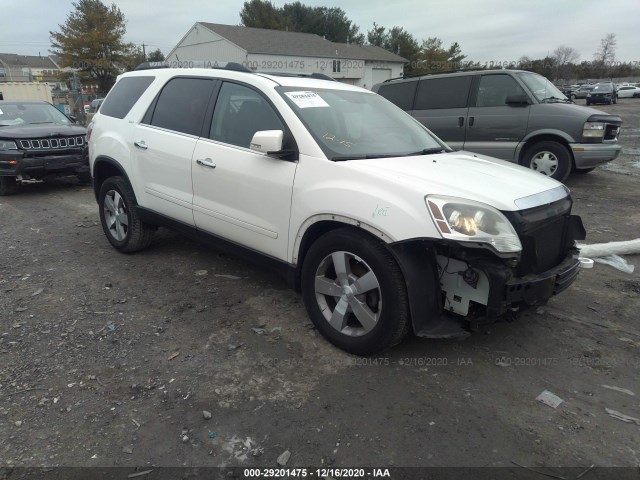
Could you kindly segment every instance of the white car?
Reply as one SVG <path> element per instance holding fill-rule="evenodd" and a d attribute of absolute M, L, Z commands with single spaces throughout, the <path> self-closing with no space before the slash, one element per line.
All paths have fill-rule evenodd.
<path fill-rule="evenodd" d="M 465 325 L 495 321 L 530 306 L 542 304 L 574 282 L 580 265 L 574 240 L 585 238 L 580 218 L 571 214 L 572 200 L 564 184 L 509 162 L 451 149 L 405 112 L 371 91 L 324 79 L 255 73 L 237 64 L 220 65 L 213 69 L 143 68 L 121 75 L 90 124 L 90 162 L 103 230 L 109 242 L 121 252 L 134 252 L 149 246 L 156 225 L 163 225 L 268 262 L 288 277 L 291 286 L 301 291 L 310 318 L 325 337 L 341 349 L 366 356 L 396 345 L 410 331 L 422 337 L 441 338 L 466 335 Z"/>
<path fill-rule="evenodd" d="M 620 86 L 618 89 L 618 98 L 632 98 L 640 97 L 640 88 L 636 86 L 632 86 L 628 85 L 629 86 Z"/>

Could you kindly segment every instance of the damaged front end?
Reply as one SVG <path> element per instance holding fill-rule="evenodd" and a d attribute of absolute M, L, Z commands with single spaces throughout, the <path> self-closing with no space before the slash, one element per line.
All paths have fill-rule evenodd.
<path fill-rule="evenodd" d="M 407 278 L 413 324 L 415 335 L 434 338 L 455 337 L 466 333 L 465 327 L 473 327 L 501 319 L 512 319 L 514 315 L 530 306 L 545 304 L 550 298 L 566 289 L 576 279 L 580 266 L 575 241 L 585 239 L 585 231 L 580 217 L 571 214 L 572 201 L 566 193 L 563 197 L 541 205 L 530 207 L 531 200 L 520 204 L 529 207 L 518 211 L 496 211 L 474 202 L 457 203 L 447 198 L 426 198 L 434 220 L 443 234 L 443 239 L 432 241 L 424 240 L 395 245 L 394 250 Z M 420 261 L 423 270 L 425 265 L 435 265 L 419 273 L 416 260 Z M 473 238 L 482 241 L 471 241 L 461 236 L 470 233 Z"/>

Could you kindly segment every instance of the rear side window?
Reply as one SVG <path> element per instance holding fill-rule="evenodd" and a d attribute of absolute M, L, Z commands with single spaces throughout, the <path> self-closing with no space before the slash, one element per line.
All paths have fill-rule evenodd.
<path fill-rule="evenodd" d="M 198 78 L 174 78 L 163 87 L 153 113 L 150 124 L 159 127 L 196 136 L 200 135 L 205 114 L 214 86 L 214 80 Z"/>
<path fill-rule="evenodd" d="M 418 81 L 408 81 L 410 82 L 393 83 L 385 84 L 380 86 L 377 93 L 401 108 L 406 111 L 413 109 L 413 102 Z"/>
<path fill-rule="evenodd" d="M 100 109 L 101 114 L 121 119 L 125 117 L 140 97 L 153 81 L 155 77 L 151 76 L 137 76 L 123 78 L 114 85 Z"/>
<path fill-rule="evenodd" d="M 462 108 L 467 106 L 472 76 L 455 76 L 439 78 L 423 79 L 419 83 L 414 110 L 446 109 L 451 108 Z"/>

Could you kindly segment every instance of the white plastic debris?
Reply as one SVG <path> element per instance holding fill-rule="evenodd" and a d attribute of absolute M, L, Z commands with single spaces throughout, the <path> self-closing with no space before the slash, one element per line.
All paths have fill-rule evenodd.
<path fill-rule="evenodd" d="M 551 392 L 547 390 L 545 390 L 535 399 L 555 409 L 564 401 L 561 398 Z"/>
<path fill-rule="evenodd" d="M 633 240 L 586 245 L 578 244 L 581 257 L 591 258 L 596 262 L 606 264 L 626 273 L 632 273 L 635 266 L 630 264 L 619 255 L 627 255 L 640 254 L 640 238 Z"/>
<path fill-rule="evenodd" d="M 633 273 L 635 267 L 627 262 L 625 259 L 617 255 L 612 255 L 604 257 L 594 258 L 594 261 L 600 263 L 609 265 L 623 272 L 628 273 Z"/>
<path fill-rule="evenodd" d="M 611 242 L 587 245 L 581 244 L 578 245 L 581 256 L 592 258 L 595 257 L 602 257 L 614 255 L 640 254 L 640 238 L 632 240 L 626 241 Z"/>

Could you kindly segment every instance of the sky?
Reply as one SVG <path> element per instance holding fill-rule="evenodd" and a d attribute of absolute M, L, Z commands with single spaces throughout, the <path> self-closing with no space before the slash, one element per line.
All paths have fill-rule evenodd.
<path fill-rule="evenodd" d="M 615 33 L 617 39 L 616 60 L 640 64 L 640 0 L 528 0 L 402 0 L 378 2 L 367 0 L 301 0 L 303 4 L 314 6 L 340 6 L 365 35 L 375 22 L 385 27 L 402 26 L 419 41 L 434 36 L 442 40 L 445 47 L 457 41 L 469 61 L 511 63 L 526 55 L 532 59 L 543 58 L 560 45 L 572 47 L 580 54 L 580 60 L 590 60 L 607 33 Z M 127 19 L 126 40 L 139 45 L 146 44 L 146 52 L 159 48 L 166 56 L 196 21 L 238 25 L 243 0 L 114 0 Z M 50 49 L 49 32 L 58 30 L 72 8 L 73 0 L 0 0 L 0 53 L 15 53 L 27 55 L 48 55 Z M 278 7 L 294 0 L 271 0 Z"/>

